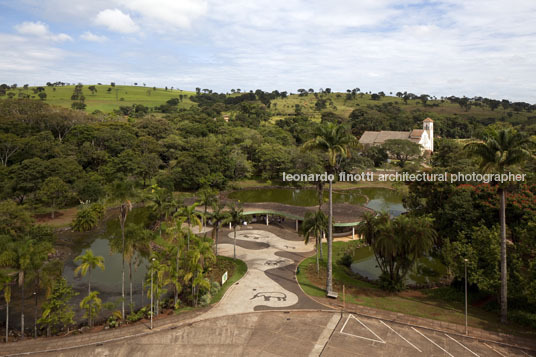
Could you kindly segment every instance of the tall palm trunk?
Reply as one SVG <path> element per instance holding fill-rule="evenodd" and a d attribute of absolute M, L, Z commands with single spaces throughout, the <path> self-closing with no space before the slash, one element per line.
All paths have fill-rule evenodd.
<path fill-rule="evenodd" d="M 217 257 L 218 253 L 218 239 L 219 227 L 219 223 L 214 227 L 215 237 L 215 244 L 216 242 L 215 249 L 215 254 Z"/>
<path fill-rule="evenodd" d="M 133 290 L 132 271 L 132 256 L 129 261 L 129 275 L 130 293 L 130 312 L 132 315 L 133 311 Z"/>
<path fill-rule="evenodd" d="M 89 267 L 88 274 L 88 296 L 91 292 L 91 267 Z"/>
<path fill-rule="evenodd" d="M 178 285 L 174 284 L 174 305 L 176 308 L 178 301 L 178 293 L 177 286 Z M 179 274 L 179 272 L 178 274 L 179 266 L 179 262 L 180 250 L 178 249 L 176 257 L 176 269 L 177 279 Z"/>
<path fill-rule="evenodd" d="M 125 223 L 127 215 L 126 207 L 123 205 L 121 209 L 124 213 L 122 211 L 121 216 L 121 221 L 122 247 L 122 311 L 122 318 L 124 321 L 125 315 Z"/>
<path fill-rule="evenodd" d="M 234 227 L 234 259 L 236 259 L 236 224 Z"/>
<path fill-rule="evenodd" d="M 321 237 L 316 236 L 316 266 L 317 274 L 319 274 L 319 243 L 321 247 Z"/>
<path fill-rule="evenodd" d="M 6 325 L 5 338 L 5 342 L 8 343 L 8 339 L 9 325 L 9 303 L 10 302 L 6 301 Z"/>
<path fill-rule="evenodd" d="M 329 219 L 328 226 L 328 248 L 327 271 L 327 276 L 326 289 L 327 293 L 332 292 L 333 283 L 332 270 L 332 244 L 333 240 L 332 229 L 333 231 L 332 222 L 333 211 L 332 188 L 332 180 L 329 180 L 329 210 L 328 221 Z"/>
<path fill-rule="evenodd" d="M 24 279 L 21 286 L 22 291 L 21 294 L 21 339 L 24 339 L 24 324 L 25 320 L 24 313 Z"/>
<path fill-rule="evenodd" d="M 505 210 L 506 202 L 505 191 L 503 188 L 499 188 L 500 200 L 500 208 L 501 250 L 501 297 L 500 301 L 501 309 L 501 322 L 506 324 L 507 320 L 507 252 L 506 229 L 506 223 Z"/>

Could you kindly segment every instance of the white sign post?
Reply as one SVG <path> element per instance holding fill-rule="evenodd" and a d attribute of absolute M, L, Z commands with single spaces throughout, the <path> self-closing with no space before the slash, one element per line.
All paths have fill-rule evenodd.
<path fill-rule="evenodd" d="M 227 280 L 228 278 L 228 272 L 226 271 L 222 276 L 222 287 Z"/>

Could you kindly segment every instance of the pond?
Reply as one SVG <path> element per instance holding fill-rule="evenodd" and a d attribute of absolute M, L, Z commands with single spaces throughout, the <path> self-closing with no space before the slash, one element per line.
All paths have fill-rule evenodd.
<path fill-rule="evenodd" d="M 341 191 L 333 191 L 333 203 L 346 203 L 366 206 L 377 211 L 386 211 L 395 217 L 406 211 L 405 210 L 402 203 L 402 195 L 394 190 L 383 188 L 360 188 Z M 228 196 L 231 199 L 237 200 L 248 203 L 263 202 L 272 202 L 300 206 L 314 206 L 318 204 L 317 193 L 315 189 L 285 188 L 266 188 L 264 189 L 247 189 L 230 192 Z M 329 193 L 326 188 L 324 191 L 324 202 L 328 202 Z"/>
<path fill-rule="evenodd" d="M 121 239 L 121 234 L 117 210 L 111 210 L 96 229 L 89 232 L 80 233 L 69 231 L 58 233 L 59 241 L 69 248 L 70 252 L 64 263 L 63 275 L 71 286 L 79 293 L 72 301 L 77 311 L 79 302 L 87 295 L 88 283 L 88 277 L 75 276 L 74 271 L 79 264 L 73 260 L 79 255 L 83 254 L 87 249 L 91 249 L 95 255 L 104 257 L 105 271 L 98 268 L 93 270 L 91 274 L 91 291 L 98 291 L 103 303 L 110 302 L 116 303 L 115 309 L 120 309 L 121 289 L 122 254 L 111 251 L 110 242 L 114 239 Z M 133 300 L 136 307 L 142 306 L 142 301 L 147 302 L 147 298 L 141 294 L 142 286 L 147 270 L 147 260 L 143 253 L 137 253 L 133 259 L 133 270 L 132 274 L 133 286 Z M 149 213 L 148 208 L 134 208 L 128 215 L 126 224 L 142 224 L 147 222 Z M 129 277 L 128 262 L 125 260 L 125 284 L 126 306 L 128 306 L 129 298 Z"/>
<path fill-rule="evenodd" d="M 418 260 L 416 265 L 408 274 L 406 278 L 406 282 L 411 285 L 422 285 L 439 282 L 446 273 L 446 268 L 438 259 L 430 257 L 425 257 Z M 378 266 L 371 248 L 369 247 L 362 247 L 355 250 L 354 259 L 350 269 L 355 273 L 372 280 L 377 280 L 381 274 L 381 270 Z"/>

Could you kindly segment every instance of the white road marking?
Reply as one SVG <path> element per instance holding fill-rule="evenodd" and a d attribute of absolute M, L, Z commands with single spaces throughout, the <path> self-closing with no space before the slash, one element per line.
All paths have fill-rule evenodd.
<path fill-rule="evenodd" d="M 329 321 L 317 340 L 313 349 L 309 355 L 311 357 L 316 356 L 320 356 L 321 353 L 325 346 L 329 341 L 329 339 L 333 331 L 336 327 L 341 317 L 337 314 L 334 314 Z"/>
<path fill-rule="evenodd" d="M 498 354 L 504 357 L 508 357 L 507 356 L 498 351 L 492 347 L 485 343 L 483 343 L 484 345 L 492 350 Z"/>
<path fill-rule="evenodd" d="M 340 333 L 359 338 L 374 342 L 377 342 L 385 344 L 386 342 L 382 339 L 367 326 L 357 318 L 353 315 L 350 314 L 341 329 Z M 378 340 L 373 339 L 362 336 L 356 335 L 349 333 L 343 332 L 344 329 L 350 318 L 352 318 L 359 322 L 359 323 L 374 335 Z"/>
<path fill-rule="evenodd" d="M 413 330 L 418 333 L 429 341 L 433 344 L 439 348 L 447 354 L 452 357 L 455 357 L 432 340 L 417 330 L 413 327 L 412 328 Z"/>
<path fill-rule="evenodd" d="M 521 349 L 518 349 L 525 355 L 531 357 L 530 355 L 525 352 Z"/>
<path fill-rule="evenodd" d="M 447 334 L 445 332 L 445 334 L 447 337 L 455 342 L 465 349 L 470 352 L 474 355 L 478 357 L 481 357 L 476 353 L 474 352 L 458 341 Z"/>
<path fill-rule="evenodd" d="M 417 350 L 422 353 L 422 351 L 412 343 L 405 338 L 400 334 L 388 325 L 384 323 L 384 322 L 380 320 L 381 323 L 387 327 L 401 338 L 411 346 Z"/>

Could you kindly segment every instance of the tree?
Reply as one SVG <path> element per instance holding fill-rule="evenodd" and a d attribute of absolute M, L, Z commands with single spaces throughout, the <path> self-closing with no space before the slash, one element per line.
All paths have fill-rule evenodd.
<path fill-rule="evenodd" d="M 356 138 L 348 133 L 344 126 L 328 122 L 317 127 L 316 136 L 304 144 L 304 149 L 314 148 L 323 152 L 327 155 L 328 161 L 327 168 L 330 174 L 336 175 L 342 158 L 350 156 L 350 148 L 357 145 Z M 329 204 L 328 227 L 328 258 L 326 291 L 329 295 L 332 291 L 333 284 L 332 267 L 332 249 L 333 237 L 332 233 L 333 229 L 333 216 L 332 181 L 330 178 L 329 183 Z"/>
<path fill-rule="evenodd" d="M 96 91 L 97 93 L 97 88 L 93 85 L 92 85 L 87 88 L 91 91 L 92 95 L 95 95 Z"/>
<path fill-rule="evenodd" d="M 323 233 L 327 230 L 328 224 L 328 220 L 325 214 L 321 210 L 316 212 L 307 212 L 300 230 L 300 234 L 304 236 L 305 240 L 305 244 L 308 244 L 311 236 L 315 237 L 316 258 L 316 262 L 317 274 L 319 271 L 319 262 L 320 246 L 322 243 L 322 239 Z"/>
<path fill-rule="evenodd" d="M 241 225 L 245 220 L 245 217 L 243 213 L 243 209 L 240 204 L 233 203 L 230 208 L 229 215 L 227 221 L 232 224 L 234 235 L 234 241 L 233 243 L 234 247 L 234 251 L 233 256 L 235 260 L 236 258 L 236 230 L 237 226 Z"/>
<path fill-rule="evenodd" d="M 125 242 L 125 226 L 128 214 L 132 209 L 132 204 L 129 198 L 135 195 L 133 189 L 131 182 L 126 180 L 124 181 L 118 181 L 113 185 L 112 192 L 112 198 L 119 200 L 121 202 L 120 206 L 119 219 L 121 231 L 122 243 L 122 311 L 121 309 L 123 321 L 125 318 L 125 249 L 126 251 Z"/>
<path fill-rule="evenodd" d="M 217 197 L 217 191 L 214 190 L 209 187 L 205 187 L 201 189 L 200 189 L 197 194 L 199 202 L 204 207 L 203 220 L 203 225 L 206 226 L 207 210 L 208 206 L 212 205 L 216 201 Z"/>
<path fill-rule="evenodd" d="M 44 303 L 42 307 L 43 311 L 41 316 L 37 322 L 41 326 L 46 327 L 48 336 L 56 332 L 59 327 L 69 326 L 75 323 L 74 320 L 74 312 L 71 305 L 69 303 L 72 297 L 78 295 L 62 276 L 61 278 L 54 280 L 52 291 L 50 295 Z"/>
<path fill-rule="evenodd" d="M 388 155 L 386 149 L 381 146 L 371 146 L 364 152 L 364 156 L 370 159 L 374 162 L 374 166 L 377 167 L 381 166 L 383 163 L 387 161 L 388 157 Z"/>
<path fill-rule="evenodd" d="M 44 182 L 38 194 L 38 195 L 43 202 L 49 204 L 52 209 L 51 218 L 54 219 L 55 215 L 55 210 L 60 207 L 64 205 L 67 201 L 69 197 L 70 191 L 70 187 L 61 179 L 57 177 L 48 177 Z"/>
<path fill-rule="evenodd" d="M 47 96 L 48 95 L 44 92 L 40 92 L 38 95 L 40 99 L 44 101 L 45 99 L 46 101 Z"/>
<path fill-rule="evenodd" d="M 189 206 L 184 206 L 179 209 L 175 216 L 177 217 L 181 217 L 185 218 L 186 222 L 187 222 L 190 229 L 192 224 L 198 225 L 200 233 L 202 229 L 202 220 L 201 222 L 202 215 L 200 212 L 196 211 L 196 207 L 200 204 L 195 203 Z M 187 252 L 190 248 L 190 237 L 188 234 L 187 239 Z"/>
<path fill-rule="evenodd" d="M 433 219 L 428 217 L 418 217 L 403 215 L 393 219 L 385 212 L 377 216 L 373 213 L 366 212 L 362 223 L 358 226 L 358 233 L 363 235 L 365 240 L 371 247 L 381 271 L 380 282 L 383 288 L 392 291 L 397 291 L 402 289 L 404 285 L 404 279 L 419 258 L 426 256 L 432 248 L 437 237 L 437 233 L 433 228 Z"/>
<path fill-rule="evenodd" d="M 408 140 L 400 139 L 390 139 L 385 141 L 385 142 L 382 146 L 389 154 L 391 156 L 396 158 L 399 162 L 400 167 L 404 167 L 406 162 L 411 158 L 418 157 L 421 153 L 421 146 L 415 143 Z"/>
<path fill-rule="evenodd" d="M 219 254 L 218 253 L 218 246 L 219 230 L 222 224 L 223 223 L 229 221 L 229 213 L 224 211 L 225 204 L 218 202 L 213 202 L 212 207 L 212 212 L 210 212 L 209 217 L 211 221 L 213 227 L 212 234 L 212 238 L 215 243 L 215 255 Z"/>
<path fill-rule="evenodd" d="M 86 310 L 84 315 L 88 320 L 88 324 L 91 328 L 93 325 L 93 319 L 97 316 L 100 311 L 102 307 L 102 300 L 98 297 L 99 293 L 98 291 L 94 291 L 89 293 L 86 297 L 84 297 L 80 303 L 80 308 Z"/>
<path fill-rule="evenodd" d="M 100 256 L 95 256 L 91 249 L 87 249 L 84 254 L 77 256 L 74 260 L 75 262 L 79 262 L 81 263 L 74 271 L 75 276 L 79 274 L 83 277 L 88 273 L 88 294 L 92 293 L 91 292 L 91 273 L 93 269 L 100 268 L 101 270 L 105 270 L 104 257 Z"/>
<path fill-rule="evenodd" d="M 517 167 L 527 159 L 533 156 L 531 152 L 535 146 L 534 142 L 512 129 L 503 129 L 499 130 L 491 130 L 485 138 L 484 142 L 475 142 L 467 144 L 464 148 L 480 159 L 480 169 L 484 172 L 491 172 L 502 174 Z M 500 210 L 499 215 L 501 230 L 501 297 L 500 301 L 501 307 L 501 322 L 505 323 L 507 320 L 507 249 L 506 226 L 506 189 L 505 185 L 500 184 L 497 192 L 500 197 Z"/>
<path fill-rule="evenodd" d="M 9 328 L 9 306 L 11 299 L 11 292 L 12 278 L 9 274 L 5 274 L 2 272 L 0 272 L 0 290 L 3 290 L 4 294 L 3 295 L 6 302 L 6 321 L 5 340 L 6 344 L 8 342 Z"/>
<path fill-rule="evenodd" d="M 83 208 L 78 211 L 76 217 L 71 226 L 73 231 L 81 232 L 85 232 L 90 230 L 94 228 L 98 223 L 99 219 L 94 210 L 92 210 L 90 206 L 84 205 Z"/>
<path fill-rule="evenodd" d="M 7 133 L 0 133 L 0 162 L 6 167 L 10 158 L 13 155 L 23 148 L 24 144 L 24 141 L 15 135 Z"/>

